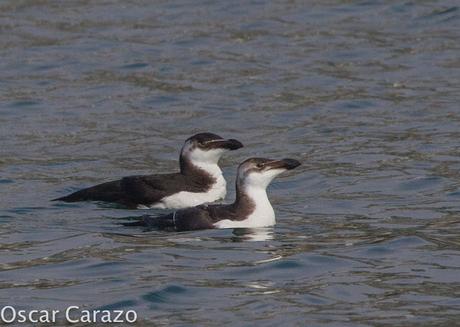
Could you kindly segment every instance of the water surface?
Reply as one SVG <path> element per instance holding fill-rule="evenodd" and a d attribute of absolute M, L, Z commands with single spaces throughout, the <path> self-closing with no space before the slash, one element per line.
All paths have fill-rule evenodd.
<path fill-rule="evenodd" d="M 141 324 L 219 326 L 223 325 L 408 326 L 454 326 L 460 317 L 460 221 L 458 217 L 460 194 L 460 68 L 460 8 L 457 1 L 281 1 L 275 3 L 211 1 L 72 1 L 1 1 L 0 7 L 0 303 L 27 309 L 64 309 L 71 304 L 91 309 L 136 309 Z M 223 157 L 222 166 L 230 187 L 227 201 L 233 201 L 235 166 L 249 156 L 292 157 L 302 161 L 304 165 L 276 180 L 269 191 L 277 216 L 277 227 L 265 230 L 224 230 L 176 233 L 148 232 L 118 226 L 119 219 L 137 212 L 89 204 L 56 204 L 48 200 L 92 184 L 128 175 L 177 170 L 177 154 L 184 139 L 198 131 L 209 131 L 241 140 L 247 147 Z"/>

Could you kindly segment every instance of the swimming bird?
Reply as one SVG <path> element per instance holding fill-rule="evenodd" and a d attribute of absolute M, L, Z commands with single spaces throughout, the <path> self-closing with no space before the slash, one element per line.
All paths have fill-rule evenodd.
<path fill-rule="evenodd" d="M 176 209 L 196 206 L 201 204 L 215 201 L 224 198 L 226 194 L 226 182 L 219 166 L 218 161 L 225 152 L 243 147 L 242 143 L 234 139 L 224 139 L 216 134 L 208 133 L 199 133 L 187 139 L 182 147 L 179 160 L 181 172 L 168 174 L 146 175 L 129 176 L 121 179 L 100 184 L 80 190 L 69 195 L 52 200 L 55 201 L 75 202 L 82 201 L 99 201 L 119 204 L 129 208 L 149 208 Z"/>
<path fill-rule="evenodd" d="M 169 214 L 160 216 L 145 215 L 141 216 L 139 220 L 134 222 L 122 223 L 125 226 L 143 226 L 154 229 L 178 231 L 207 229 L 220 228 L 252 228 L 273 226 L 275 223 L 275 214 L 266 192 L 267 187 L 274 178 L 285 171 L 293 169 L 300 165 L 299 161 L 292 159 L 287 159 L 277 160 L 261 158 L 250 158 L 241 163 L 238 168 L 236 182 L 236 200 L 231 204 L 200 205 L 196 207 L 179 210 Z"/>

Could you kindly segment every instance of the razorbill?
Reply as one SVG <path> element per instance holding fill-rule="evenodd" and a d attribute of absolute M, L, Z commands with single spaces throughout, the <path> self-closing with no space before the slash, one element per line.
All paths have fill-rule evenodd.
<path fill-rule="evenodd" d="M 294 169 L 300 165 L 299 161 L 292 159 L 287 159 L 277 160 L 261 158 L 250 158 L 241 163 L 238 168 L 236 182 L 236 199 L 232 204 L 222 205 L 201 205 L 196 207 L 179 210 L 169 214 L 160 216 L 145 215 L 135 222 L 123 223 L 124 226 L 143 226 L 156 229 L 179 231 L 221 228 L 252 228 L 272 226 L 275 224 L 275 213 L 267 196 L 266 189 L 270 182 L 278 175 L 287 170 Z"/>
<path fill-rule="evenodd" d="M 54 201 L 76 202 L 81 201 L 101 201 L 119 204 L 129 208 L 148 208 L 177 209 L 191 207 L 221 199 L 226 196 L 226 182 L 218 165 L 218 161 L 225 152 L 243 147 L 242 143 L 234 139 L 224 139 L 216 134 L 208 133 L 199 133 L 187 139 L 182 147 L 180 155 L 180 172 L 169 174 L 147 175 L 128 176 L 121 179 L 96 185 L 53 200 Z"/>

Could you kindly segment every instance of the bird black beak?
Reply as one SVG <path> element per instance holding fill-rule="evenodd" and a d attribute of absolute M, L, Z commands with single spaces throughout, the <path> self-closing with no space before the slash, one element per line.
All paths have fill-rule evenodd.
<path fill-rule="evenodd" d="M 302 164 L 300 162 L 294 159 L 284 158 L 286 159 L 278 160 L 274 160 L 266 164 L 266 165 L 268 169 L 284 169 L 291 170 L 297 167 Z"/>
<path fill-rule="evenodd" d="M 214 149 L 221 148 L 229 150 L 235 150 L 239 149 L 243 147 L 243 144 L 237 140 L 233 139 L 223 139 L 219 140 L 215 140 L 206 142 L 206 147 L 209 149 Z"/>

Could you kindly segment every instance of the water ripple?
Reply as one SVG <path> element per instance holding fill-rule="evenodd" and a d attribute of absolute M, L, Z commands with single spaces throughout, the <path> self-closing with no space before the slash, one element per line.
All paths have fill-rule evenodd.
<path fill-rule="evenodd" d="M 237 5 L 227 2 L 127 2 L 116 0 L 102 3 L 81 1 L 57 5 L 52 1 L 5 1 L 0 2 L 1 57 L 0 114 L 0 297 L 8 304 L 31 309 L 51 308 L 63 310 L 70 305 L 103 310 L 135 309 L 141 325 L 241 325 L 402 326 L 425 325 L 452 326 L 458 324 L 460 277 L 459 168 L 458 52 L 459 6 L 455 1 L 374 1 L 248 2 Z M 277 178 L 268 190 L 278 216 L 275 228 L 222 230 L 173 233 L 127 229 L 119 225 L 120 220 L 137 213 L 110 206 L 86 203 L 65 204 L 48 201 L 82 187 L 130 175 L 177 170 L 177 157 L 183 140 L 198 131 L 210 131 L 243 140 L 246 147 L 224 157 L 221 164 L 229 186 L 227 201 L 234 199 L 235 166 L 248 156 L 295 157 L 304 163 L 297 171 Z"/>

